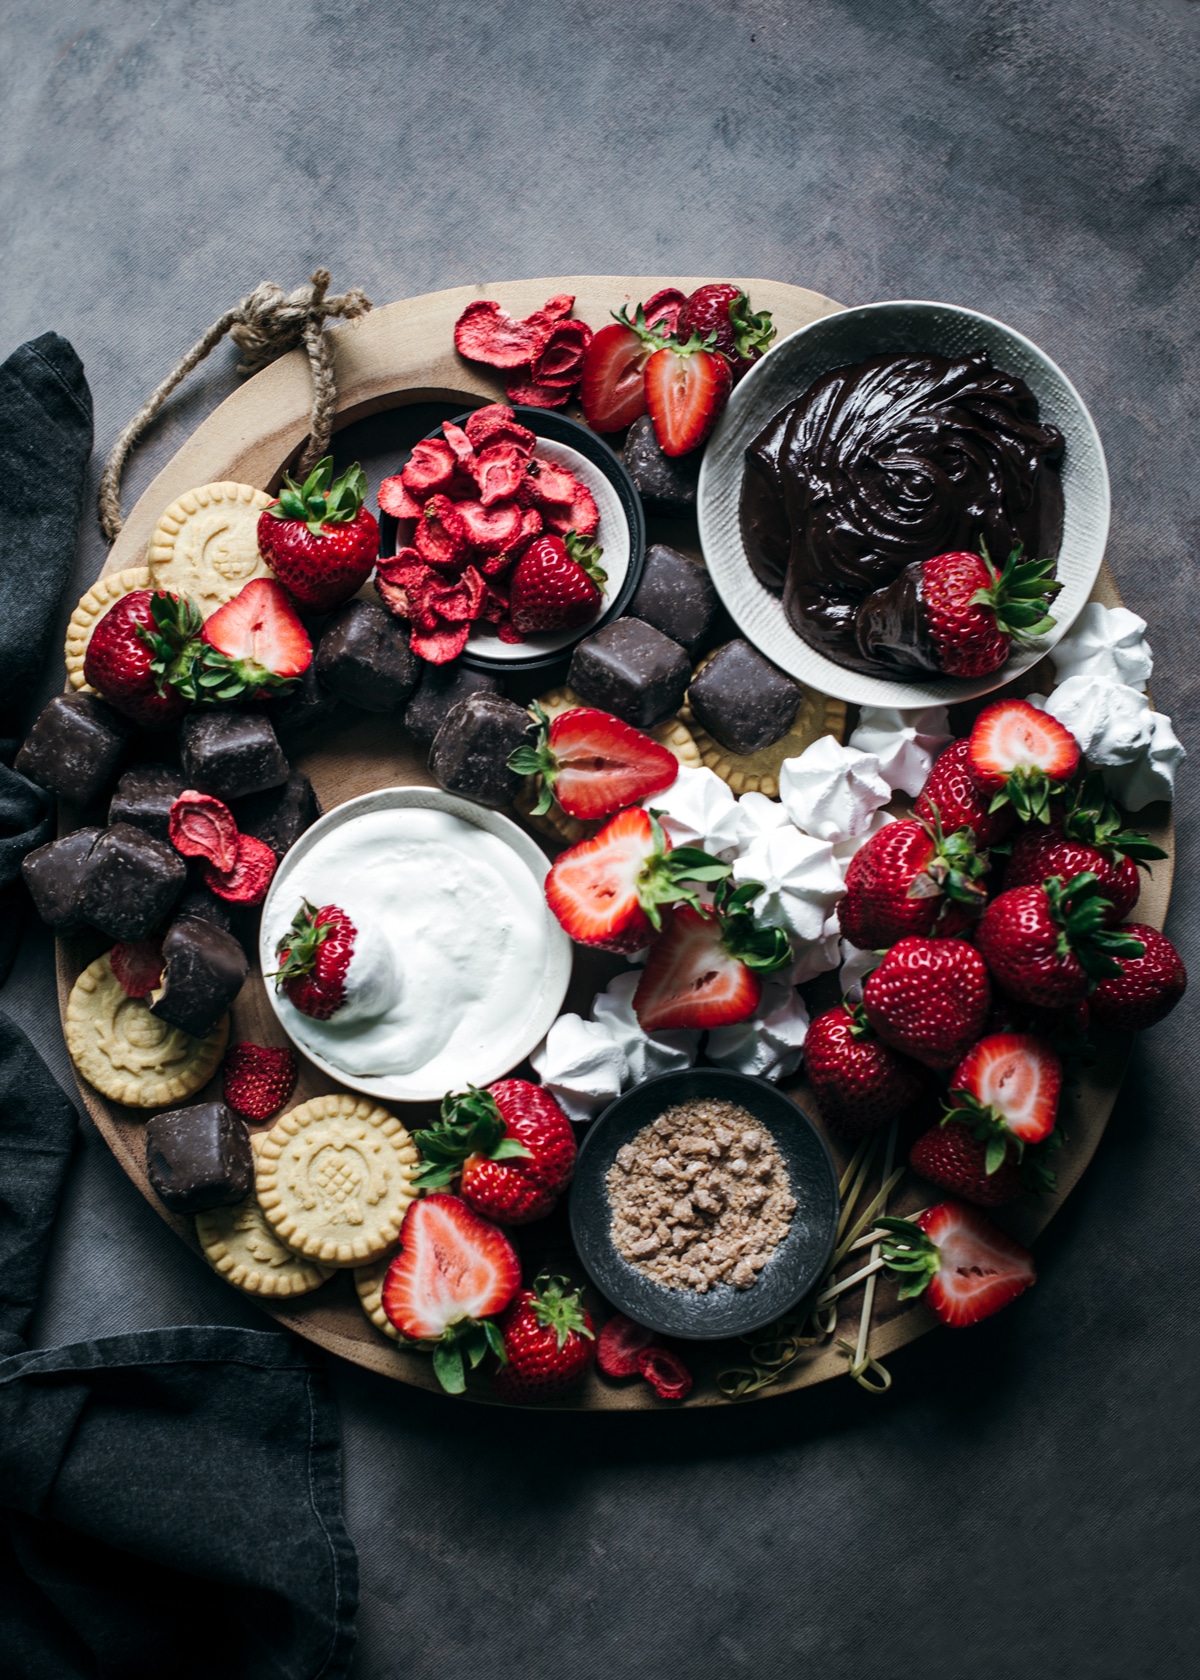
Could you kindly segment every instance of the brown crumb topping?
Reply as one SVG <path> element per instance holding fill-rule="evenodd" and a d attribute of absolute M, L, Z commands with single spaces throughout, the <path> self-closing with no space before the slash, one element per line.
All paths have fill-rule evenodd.
<path fill-rule="evenodd" d="M 752 1286 L 788 1229 L 796 1205 L 784 1165 L 771 1136 L 741 1106 L 721 1101 L 695 1101 L 669 1108 L 620 1149 L 605 1179 L 612 1211 L 612 1238 L 619 1253 L 646 1275 L 664 1286 L 706 1292 L 716 1283 L 726 1282 L 741 1290 Z"/>

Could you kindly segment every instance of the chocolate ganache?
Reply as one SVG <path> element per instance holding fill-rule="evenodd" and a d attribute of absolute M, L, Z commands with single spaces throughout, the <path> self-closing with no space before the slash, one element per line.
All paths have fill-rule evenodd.
<path fill-rule="evenodd" d="M 1001 562 L 1019 542 L 1028 556 L 1055 557 L 1062 537 L 1061 432 L 1039 421 L 1037 400 L 1024 381 L 994 368 L 985 352 L 953 359 L 930 354 L 888 354 L 831 370 L 773 417 L 747 450 L 740 511 L 744 547 L 757 578 L 783 598 L 787 618 L 804 640 L 842 666 L 865 672 L 916 676 L 933 664 L 921 641 L 921 613 L 879 600 L 860 614 L 864 602 L 893 583 L 906 567 L 952 550 L 986 551 Z"/>

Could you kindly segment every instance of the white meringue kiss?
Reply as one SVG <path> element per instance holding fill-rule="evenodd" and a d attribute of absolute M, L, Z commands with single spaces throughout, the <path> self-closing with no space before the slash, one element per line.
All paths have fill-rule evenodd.
<path fill-rule="evenodd" d="M 828 914 L 845 892 L 842 873 L 829 842 L 817 840 L 789 825 L 760 834 L 734 861 L 732 873 L 736 882 L 758 881 L 764 889 L 753 902 L 754 914 L 770 925 L 782 927 L 793 940 L 805 943 L 821 939 Z"/>
<path fill-rule="evenodd" d="M 695 1060 L 701 1033 L 681 1030 L 645 1034 L 632 1010 L 632 999 L 641 975 L 630 971 L 617 977 L 594 999 L 591 1022 L 574 1013 L 560 1016 L 530 1059 L 538 1076 L 572 1121 L 588 1122 L 625 1090 L 658 1074 L 692 1066 Z"/>
<path fill-rule="evenodd" d="M 791 985 L 800 985 L 837 967 L 840 960 L 840 925 L 836 909 L 827 916 L 820 937 L 808 943 L 792 940 L 796 960 L 790 972 Z"/>
<path fill-rule="evenodd" d="M 738 802 L 738 849 L 744 849 L 760 836 L 778 828 L 790 825 L 791 820 L 781 802 L 756 791 L 751 791 L 742 795 Z"/>
<path fill-rule="evenodd" d="M 880 809 L 874 813 L 866 830 L 862 833 L 849 839 L 834 844 L 833 849 L 834 858 L 845 877 L 852 859 L 882 828 L 898 819 L 886 810 Z"/>
<path fill-rule="evenodd" d="M 901 709 L 863 705 L 859 723 L 849 739 L 849 746 L 877 757 L 880 775 L 892 790 L 902 790 L 914 797 L 919 793 L 939 752 L 953 737 L 949 727 L 947 707 L 942 706 L 918 709 Z"/>
<path fill-rule="evenodd" d="M 1152 735 L 1150 743 L 1132 764 L 1105 768 L 1103 774 L 1107 786 L 1129 812 L 1138 812 L 1153 801 L 1173 799 L 1176 769 L 1186 756 L 1185 750 L 1175 734 L 1169 715 L 1151 712 Z"/>
<path fill-rule="evenodd" d="M 738 803 L 730 787 L 710 769 L 681 767 L 675 782 L 662 793 L 643 801 L 645 808 L 658 812 L 664 829 L 674 846 L 697 846 L 713 855 L 729 859 L 739 845 L 739 818 Z"/>
<path fill-rule="evenodd" d="M 877 951 L 857 948 L 848 939 L 841 939 L 840 946 L 842 961 L 839 982 L 843 995 L 853 1003 L 862 1002 L 864 979 L 883 961 L 883 954 Z"/>
<path fill-rule="evenodd" d="M 795 1072 L 800 1063 L 809 1025 L 808 1011 L 792 985 L 768 978 L 764 983 L 762 999 L 754 1016 L 750 1021 L 709 1030 L 706 1046 L 706 1057 L 720 1066 L 742 1073 L 777 1080 Z"/>
<path fill-rule="evenodd" d="M 1069 631 L 1049 653 L 1060 683 L 1079 675 L 1099 677 L 1143 691 L 1153 669 L 1153 655 L 1145 637 L 1146 621 L 1124 607 L 1108 608 L 1096 602 L 1088 602 Z"/>
<path fill-rule="evenodd" d="M 1084 756 L 1093 764 L 1101 766 L 1132 764 L 1149 746 L 1153 734 L 1152 711 L 1147 696 L 1138 690 L 1102 677 L 1079 675 L 1070 678 L 1055 688 L 1048 698 L 1037 700 L 1043 709 L 1065 726 L 1075 738 Z"/>
<path fill-rule="evenodd" d="M 612 980 L 606 990 L 595 997 L 592 1009 L 593 1022 L 603 1027 L 624 1054 L 628 1069 L 628 1079 L 623 1086 L 639 1084 L 658 1075 L 691 1067 L 695 1063 L 700 1037 L 700 1031 L 681 1029 L 661 1030 L 655 1033 L 646 1033 L 633 1011 L 633 996 L 642 977 L 637 971 L 623 973 Z"/>
<path fill-rule="evenodd" d="M 878 756 L 849 746 L 843 747 L 831 734 L 814 741 L 799 757 L 784 761 L 780 771 L 780 797 L 795 827 L 818 839 L 831 842 L 845 840 L 866 832 L 874 812 L 890 800 L 892 791 L 881 775 Z"/>

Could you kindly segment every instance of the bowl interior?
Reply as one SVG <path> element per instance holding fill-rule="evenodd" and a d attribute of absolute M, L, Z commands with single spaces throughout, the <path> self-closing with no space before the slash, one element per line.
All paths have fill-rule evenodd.
<path fill-rule="evenodd" d="M 912 707 L 967 700 L 1000 688 L 1034 664 L 1070 626 L 1087 600 L 1102 562 L 1109 523 L 1109 485 L 1103 450 L 1094 424 L 1081 398 L 1059 368 L 1029 340 L 994 319 L 960 307 L 930 302 L 888 302 L 832 313 L 784 339 L 746 375 L 734 392 L 706 450 L 700 474 L 698 512 L 702 549 L 719 594 L 743 633 L 772 660 L 796 678 L 828 694 L 859 704 Z M 1015 651 L 1001 671 L 973 682 L 938 677 L 911 682 L 851 672 L 810 647 L 787 622 L 781 600 L 758 582 L 745 558 L 738 513 L 746 448 L 770 418 L 826 371 L 878 354 L 923 351 L 952 356 L 985 349 L 996 366 L 1025 380 L 1038 400 L 1041 416 L 1063 432 L 1064 529 L 1057 570 L 1064 587 L 1054 603 L 1055 631 Z"/>
<path fill-rule="evenodd" d="M 814 1124 L 784 1093 L 767 1081 L 715 1068 L 696 1068 L 665 1074 L 629 1091 L 592 1124 L 580 1152 L 570 1193 L 570 1223 L 575 1246 L 588 1275 L 602 1294 L 631 1319 L 661 1333 L 693 1340 L 709 1340 L 741 1335 L 770 1323 L 801 1300 L 822 1277 L 832 1252 L 839 1213 L 838 1178 L 828 1147 Z M 747 1110 L 772 1137 L 786 1167 L 797 1206 L 788 1231 L 751 1288 L 742 1291 L 721 1283 L 702 1295 L 690 1289 L 670 1289 L 650 1279 L 618 1253 L 610 1236 L 611 1212 L 605 1179 L 618 1150 L 665 1110 L 677 1104 L 702 1099 L 733 1102 Z"/>
<path fill-rule="evenodd" d="M 599 435 L 569 417 L 553 411 L 517 406 L 513 410 L 519 422 L 538 435 L 541 453 L 569 470 L 594 494 L 600 516 L 599 540 L 603 549 L 602 565 L 607 577 L 600 611 L 591 623 L 571 631 L 531 636 L 519 644 L 502 644 L 492 626 L 480 625 L 473 629 L 462 658 L 464 664 L 479 670 L 534 671 L 559 663 L 573 644 L 624 612 L 640 581 L 646 546 L 645 519 L 641 500 L 622 461 Z M 398 521 L 386 513 L 380 517 L 381 557 L 396 553 Z M 464 413 L 454 417 L 454 423 L 461 426 L 468 416 Z M 441 437 L 440 427 L 428 436 Z"/>
<path fill-rule="evenodd" d="M 266 981 L 265 990 L 279 1022 L 301 1053 L 340 1084 L 378 1098 L 411 1102 L 439 1100 L 447 1089 L 471 1083 L 484 1086 L 520 1063 L 545 1035 L 560 1011 L 571 975 L 572 944 L 547 906 L 540 889 L 550 864 L 539 846 L 511 820 L 499 813 L 431 787 L 411 786 L 378 790 L 348 801 L 330 811 L 302 835 L 280 864 L 263 907 L 260 959 L 264 976 L 276 967 L 274 944 L 296 909 L 295 875 L 326 837 L 346 824 L 376 812 L 414 808 L 448 813 L 496 838 L 514 853 L 522 869 L 528 871 L 545 918 L 545 961 L 540 973 L 530 976 L 527 1006 L 511 1023 L 511 1034 L 456 1058 L 453 1079 L 432 1081 L 427 1070 L 367 1076 L 352 1074 L 330 1060 L 305 1035 L 305 1018 Z"/>

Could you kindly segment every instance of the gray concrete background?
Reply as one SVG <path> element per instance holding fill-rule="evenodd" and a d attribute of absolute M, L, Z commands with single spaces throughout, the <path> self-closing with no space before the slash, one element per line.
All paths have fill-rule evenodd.
<path fill-rule="evenodd" d="M 758 274 L 809 285 L 849 304 L 905 295 L 944 298 L 994 313 L 1037 340 L 1075 380 L 1099 423 L 1114 482 L 1111 560 L 1128 603 L 1148 617 L 1159 662 L 1154 693 L 1197 754 L 1200 503 L 1197 445 L 1200 4 L 1193 0 L 842 0 L 443 4 L 309 0 L 9 0 L 0 13 L 0 354 L 49 327 L 70 336 L 86 362 L 96 400 L 99 451 L 208 321 L 264 277 L 295 285 L 320 261 L 379 301 L 466 281 L 579 271 Z M 430 1680 L 777 1675 L 1110 1680 L 1189 1671 L 1195 1659 L 1197 1532 L 1196 999 L 1141 1042 L 1108 1136 L 1084 1184 L 1039 1248 L 1040 1285 L 1022 1304 L 973 1333 L 932 1336 L 894 1359 L 893 1395 L 873 1401 L 848 1384 L 717 1416 L 530 1419 L 449 1405 L 335 1364 L 345 1430 L 348 1517 L 363 1569 L 359 1680 Z M 43 1342 L 166 1323 L 262 1322 L 172 1239 L 88 1132 L 74 1172 L 37 1335 Z M 236 380 L 226 348 L 175 402 L 130 473 L 129 500 Z M 69 1089 L 44 939 L 32 938 L 0 1004 L 24 1022 Z M 1195 948 L 1195 755 L 1178 803 L 1180 872 L 1170 928 L 1187 955 Z M 89 531 L 77 564 L 80 588 L 99 570 L 103 548 Z"/>

